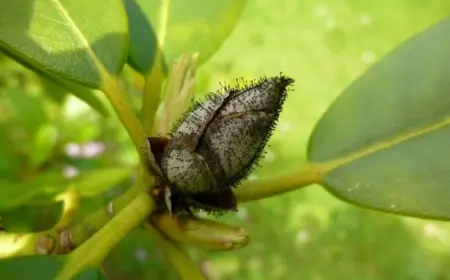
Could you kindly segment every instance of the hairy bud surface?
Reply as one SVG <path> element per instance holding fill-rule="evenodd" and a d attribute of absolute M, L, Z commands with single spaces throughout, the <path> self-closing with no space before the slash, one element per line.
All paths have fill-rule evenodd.
<path fill-rule="evenodd" d="M 175 127 L 161 155 L 158 155 L 163 178 L 170 190 L 173 209 L 186 208 L 190 207 L 217 212 L 236 209 L 236 199 L 231 189 L 236 187 L 246 178 L 256 165 L 275 127 L 287 94 L 287 87 L 293 83 L 293 79 L 281 75 L 275 77 L 263 78 L 235 87 L 224 87 L 222 91 L 208 95 L 205 101 L 195 103 Z"/>

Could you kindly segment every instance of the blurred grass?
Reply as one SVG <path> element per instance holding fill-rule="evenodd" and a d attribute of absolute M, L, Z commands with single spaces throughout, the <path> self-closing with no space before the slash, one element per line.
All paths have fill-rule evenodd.
<path fill-rule="evenodd" d="M 383 2 L 350 0 L 308 1 L 284 0 L 277 1 L 255 0 L 249 2 L 239 24 L 216 55 L 198 71 L 199 82 L 198 93 L 218 89 L 218 80 L 233 83 L 235 78 L 257 78 L 262 75 L 277 75 L 280 71 L 296 80 L 294 91 L 290 93 L 277 129 L 270 143 L 262 168 L 258 169 L 253 176 L 263 178 L 291 169 L 305 161 L 305 153 L 308 137 L 316 122 L 338 94 L 377 60 L 400 43 L 448 15 L 450 11 L 450 2 L 439 0 L 425 2 L 416 0 Z M 235 252 L 222 254 L 198 252 L 193 253 L 203 265 L 211 279 L 368 279 L 450 279 L 450 227 L 449 223 L 399 217 L 363 209 L 342 203 L 322 189 L 317 186 L 277 197 L 242 205 L 238 215 L 229 215 L 220 219 L 243 226 L 249 232 L 252 239 L 248 247 Z"/>

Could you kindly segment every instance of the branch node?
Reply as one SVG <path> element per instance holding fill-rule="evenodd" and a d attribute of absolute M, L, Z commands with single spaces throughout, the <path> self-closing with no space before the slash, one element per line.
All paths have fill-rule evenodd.
<path fill-rule="evenodd" d="M 55 239 L 48 234 L 44 234 L 38 239 L 36 244 L 36 248 L 35 248 L 37 253 L 43 255 L 47 255 L 51 253 L 55 248 Z"/>
<path fill-rule="evenodd" d="M 111 217 L 115 216 L 114 215 L 114 208 L 113 201 L 112 201 L 108 203 L 107 208 L 106 210 L 108 214 L 110 214 Z"/>
<path fill-rule="evenodd" d="M 75 248 L 76 247 L 73 241 L 72 233 L 70 230 L 66 229 L 67 230 L 62 230 L 59 234 L 59 244 L 60 246 L 58 251 L 62 254 L 67 254 L 73 251 Z"/>

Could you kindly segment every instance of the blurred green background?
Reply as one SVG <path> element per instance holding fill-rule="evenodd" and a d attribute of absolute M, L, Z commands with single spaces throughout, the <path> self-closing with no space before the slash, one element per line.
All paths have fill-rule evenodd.
<path fill-rule="evenodd" d="M 260 168 L 248 180 L 274 176 L 304 163 L 307 140 L 316 122 L 339 93 L 376 61 L 404 40 L 435 23 L 450 13 L 450 2 L 443 0 L 420 1 L 416 0 L 388 1 L 331 0 L 327 1 L 307 0 L 250 0 L 240 21 L 231 35 L 216 54 L 198 70 L 198 96 L 218 88 L 221 81 L 232 83 L 237 78 L 253 79 L 263 75 L 273 76 L 281 72 L 296 79 L 294 91 L 290 93 L 278 126 Z M 344 204 L 318 186 L 312 186 L 305 189 L 265 200 L 243 204 L 237 214 L 227 215 L 219 219 L 244 227 L 252 237 L 248 247 L 235 251 L 220 253 L 199 251 L 188 247 L 189 252 L 211 279 L 418 279 L 450 279 L 450 224 L 389 215 Z M 111 166 L 132 166 L 138 159 L 125 131 L 115 117 L 104 118 L 73 97 L 63 104 L 59 102 L 58 91 L 52 84 L 42 83 L 27 71 L 4 58 L 0 70 L 2 92 L 0 106 L 0 134 L 9 136 L 0 138 L 0 171 L 3 179 L 25 180 L 34 177 L 39 170 L 62 169 L 69 174 Z M 135 229 L 105 261 L 105 272 L 112 279 L 177 279 L 176 273 L 165 262 L 161 253 L 143 229 Z M 44 228 L 42 220 L 50 224 L 47 207 L 38 206 L 0 214 L 8 229 L 22 230 Z M 126 182 L 103 196 L 83 202 L 83 212 L 88 212 L 105 203 L 127 186 Z M 129 98 L 136 101 L 140 97 L 132 75 L 126 75 Z M 56 93 L 52 98 L 41 93 L 46 90 Z M 11 91 L 23 91 L 27 94 L 7 94 Z"/>
<path fill-rule="evenodd" d="M 450 2 L 439 0 L 425 2 L 413 0 L 403 1 L 364 1 L 350 0 L 308 1 L 285 0 L 275 1 L 259 0 L 249 2 L 239 24 L 216 55 L 199 70 L 200 88 L 213 89 L 219 80 L 277 74 L 280 70 L 296 79 L 294 91 L 290 93 L 277 129 L 271 141 L 263 165 L 254 176 L 262 177 L 275 175 L 293 168 L 304 160 L 307 140 L 317 120 L 340 92 L 375 62 L 403 41 L 447 16 L 450 11 Z M 314 186 L 266 200 L 241 205 L 240 214 L 224 218 L 249 230 L 252 241 L 247 247 L 233 253 L 213 254 L 201 254 L 199 258 L 214 279 L 450 279 L 450 223 L 399 217 L 359 208 L 342 203 L 318 186 Z"/>

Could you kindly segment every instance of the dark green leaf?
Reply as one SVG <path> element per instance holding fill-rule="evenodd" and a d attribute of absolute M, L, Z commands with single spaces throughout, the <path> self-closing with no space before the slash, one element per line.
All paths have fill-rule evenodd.
<path fill-rule="evenodd" d="M 68 187 L 67 180 L 59 173 L 46 173 L 26 182 L 21 182 L 13 180 L 0 179 L 0 209 L 4 209 L 13 208 L 24 204 L 49 203 L 53 203 L 55 199 L 55 196 L 64 191 Z"/>
<path fill-rule="evenodd" d="M 3 135 L 0 138 L 0 171 L 4 180 L 7 174 L 9 178 L 13 178 L 15 174 L 14 173 L 20 168 L 21 164 L 20 158 L 14 153 L 14 144 L 7 136 L 7 131 L 5 126 L 1 125 L 0 128 L 0 135 Z"/>
<path fill-rule="evenodd" d="M 125 0 L 130 29 L 130 52 L 128 60 L 131 66 L 141 73 L 147 73 L 151 70 L 157 49 L 157 41 L 162 47 L 166 64 L 170 65 L 174 59 L 184 52 L 192 53 L 199 52 L 199 65 L 208 60 L 218 49 L 234 28 L 247 1 L 239 0 L 223 0 L 219 1 L 199 0 L 180 0 L 175 2 L 158 0 Z"/>
<path fill-rule="evenodd" d="M 68 95 L 68 94 L 67 90 L 55 83 L 51 80 L 41 75 L 37 75 L 37 76 L 40 81 L 42 87 L 42 91 L 46 94 L 56 103 L 60 105 L 63 104 L 66 99 Z"/>
<path fill-rule="evenodd" d="M 35 280 L 37 279 L 42 280 L 48 280 L 55 279 L 63 265 L 67 257 L 61 256 L 43 255 L 45 256 L 30 256 L 17 258 L 5 259 L 0 261 L 0 275 L 2 275 L 2 279 Z M 98 280 L 105 279 L 101 272 L 96 268 L 87 268 L 74 277 L 74 280 Z"/>
<path fill-rule="evenodd" d="M 47 280 L 54 279 L 57 274 L 62 267 L 64 263 L 64 258 L 56 256 L 29 256 L 27 257 L 5 259 L 0 261 L 0 273 L 3 279 L 9 279 L 32 280 L 38 279 Z"/>
<path fill-rule="evenodd" d="M 128 42 L 126 13 L 123 6 L 123 2 L 119 0 L 82 1 L 43 1 L 19 0 L 12 2 L 0 1 L 0 48 L 6 53 L 27 66 L 37 71 L 42 71 L 48 73 L 54 77 L 61 77 L 94 88 L 99 88 L 103 83 L 102 79 L 109 73 L 115 75 L 121 71 L 126 57 Z"/>
<path fill-rule="evenodd" d="M 14 208 L 21 205 L 27 204 L 53 204 L 57 200 L 58 195 L 66 191 L 68 187 L 73 186 L 79 195 L 83 197 L 95 196 L 103 193 L 107 190 L 114 187 L 125 180 L 130 176 L 131 169 L 127 168 L 105 168 L 83 173 L 73 179 L 65 178 L 63 174 L 58 172 L 48 173 L 43 174 L 26 182 L 19 182 L 12 180 L 0 179 L 0 209 L 7 209 Z"/>
<path fill-rule="evenodd" d="M 25 233 L 49 230 L 57 223 L 61 215 L 63 208 L 63 202 L 56 202 L 52 204 L 30 205 L 25 205 L 12 209 L 4 210 L 0 210 L 0 215 L 2 224 L 7 231 L 18 233 Z"/>
<path fill-rule="evenodd" d="M 36 133 L 39 128 L 48 121 L 46 114 L 44 110 L 43 102 L 41 98 L 37 96 L 33 96 L 20 87 L 13 87 L 9 88 L 5 88 L 3 92 L 5 99 L 8 103 L 13 112 L 13 117 L 19 121 L 21 125 L 25 128 L 28 133 L 32 134 Z"/>
<path fill-rule="evenodd" d="M 116 168 L 106 168 L 84 173 L 80 176 L 76 177 L 73 183 L 75 189 L 80 195 L 85 196 L 94 196 L 99 194 L 113 187 L 129 178 L 130 178 L 131 168 L 122 168 L 118 167 Z"/>
<path fill-rule="evenodd" d="M 86 103 L 95 110 L 104 116 L 108 116 L 109 112 L 104 103 L 93 91 L 85 87 L 54 77 L 49 79 L 40 74 L 40 80 L 46 94 L 50 96 L 54 100 L 58 103 L 61 103 L 68 93 L 70 93 Z"/>
<path fill-rule="evenodd" d="M 141 228 L 137 228 L 128 234 L 108 256 L 103 263 L 102 267 L 104 272 L 108 279 L 112 280 L 129 279 L 139 279 L 143 280 L 162 279 L 180 279 L 176 273 L 165 260 L 163 253 L 158 247 L 154 240 L 149 232 Z"/>
<path fill-rule="evenodd" d="M 48 159 L 52 155 L 53 148 L 56 143 L 57 139 L 57 131 L 55 127 L 48 123 L 41 126 L 37 132 L 34 136 L 33 142 L 31 143 L 31 147 L 29 157 L 30 162 L 34 167 L 38 167 Z"/>
<path fill-rule="evenodd" d="M 100 269 L 92 267 L 91 267 L 82 271 L 81 273 L 77 274 L 74 278 L 74 280 L 107 280 L 107 279 L 100 270 Z"/>
<path fill-rule="evenodd" d="M 447 153 L 449 145 L 450 133 L 450 20 L 447 19 L 409 40 L 384 58 L 343 92 L 327 111 L 317 125 L 309 143 L 309 161 L 316 163 L 324 163 L 326 171 L 322 182 L 329 191 L 349 202 L 383 211 L 407 215 L 438 219 L 450 219 L 450 191 L 450 158 Z"/>

